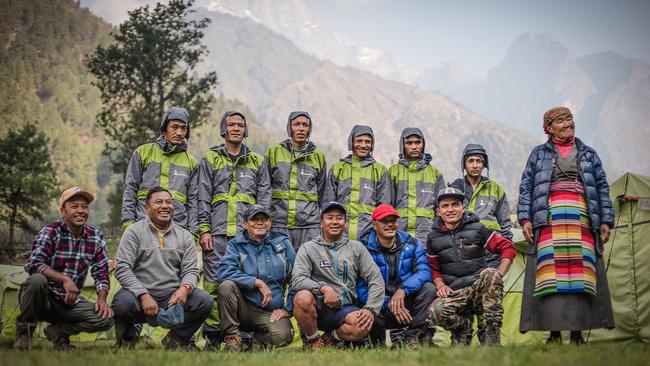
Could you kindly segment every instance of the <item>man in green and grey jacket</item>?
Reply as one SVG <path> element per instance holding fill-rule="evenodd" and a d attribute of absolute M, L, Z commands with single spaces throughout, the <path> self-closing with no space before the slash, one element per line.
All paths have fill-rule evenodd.
<path fill-rule="evenodd" d="M 424 246 L 435 218 L 435 197 L 437 192 L 445 187 L 443 175 L 438 169 L 430 164 L 432 159 L 431 155 L 425 152 L 425 137 L 419 128 L 408 127 L 403 130 L 400 137 L 399 153 L 399 161 L 390 167 L 388 171 L 395 190 L 393 204 L 400 216 L 398 221 L 399 229 L 407 232 L 414 237 Z"/>
<path fill-rule="evenodd" d="M 200 242 L 203 251 L 204 289 L 216 299 L 218 286 L 221 281 L 218 275 L 218 268 L 225 253 L 228 241 L 242 231 L 243 214 L 250 205 L 257 204 L 268 209 L 270 205 L 271 194 L 268 167 L 261 155 L 249 149 L 243 141 L 248 135 L 247 123 L 244 115 L 236 111 L 228 111 L 223 114 L 220 124 L 220 134 L 225 140 L 224 144 L 212 147 L 202 158 L 199 165 L 198 213 Z M 203 327 L 203 334 L 208 343 L 208 347 L 216 347 L 220 342 L 220 334 L 218 313 L 216 302 L 213 310 Z"/>
<path fill-rule="evenodd" d="M 340 202 L 329 202 L 323 206 L 320 221 L 322 235 L 307 242 L 298 250 L 292 274 L 291 286 L 297 292 L 294 298 L 294 316 L 301 331 L 304 335 L 303 342 L 306 349 L 317 350 L 327 346 L 335 346 L 343 341 L 359 341 L 368 335 L 375 317 L 381 309 L 384 301 L 384 282 L 379 270 L 367 249 L 362 243 L 349 239 L 343 235 L 346 222 L 346 209 Z M 359 279 L 368 284 L 367 290 L 368 298 L 364 307 L 359 308 L 356 286 Z M 322 338 L 318 332 L 319 328 L 325 332 Z"/>
<path fill-rule="evenodd" d="M 375 207 L 381 203 L 392 204 L 393 187 L 386 167 L 375 160 L 372 156 L 375 141 L 373 132 L 370 127 L 362 125 L 354 125 L 348 139 L 348 148 L 352 153 L 334 164 L 330 171 L 325 196 L 325 201 L 338 201 L 345 205 L 348 215 L 348 227 L 347 232 L 350 239 L 356 240 L 362 232 L 371 226 L 371 215 Z"/>
<path fill-rule="evenodd" d="M 177 107 L 171 107 L 165 114 L 162 120 L 160 128 L 161 135 L 154 142 L 139 146 L 133 153 L 126 172 L 122 204 L 121 225 L 124 230 L 131 224 L 145 217 L 145 198 L 150 189 L 157 186 L 163 187 L 171 193 L 174 206 L 174 222 L 196 235 L 198 230 L 197 217 L 198 174 L 197 159 L 187 151 L 190 134 L 190 116 L 185 108 Z"/>
<path fill-rule="evenodd" d="M 325 187 L 327 173 L 325 155 L 309 140 L 313 127 L 313 122 L 308 112 L 300 111 L 294 111 L 289 114 L 286 128 L 289 138 L 276 145 L 271 146 L 266 154 L 271 178 L 272 195 L 271 212 L 272 224 L 271 231 L 285 234 L 289 237 L 296 251 L 305 242 L 319 235 L 319 211 Z"/>

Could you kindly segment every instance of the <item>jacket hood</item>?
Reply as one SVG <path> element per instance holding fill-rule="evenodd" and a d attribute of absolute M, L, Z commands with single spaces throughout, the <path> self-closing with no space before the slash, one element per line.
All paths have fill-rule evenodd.
<path fill-rule="evenodd" d="M 187 139 L 179 145 L 175 145 L 165 139 L 163 135 L 161 135 L 153 142 L 165 153 L 169 153 L 182 152 L 187 151 L 188 147 L 187 143 Z"/>
<path fill-rule="evenodd" d="M 185 138 L 187 140 L 189 140 L 190 134 L 190 117 L 188 112 L 185 108 L 179 107 L 170 107 L 168 111 L 164 115 L 161 122 L 160 129 L 160 134 L 164 135 L 167 125 L 170 120 L 179 120 L 183 122 L 187 125 L 187 132 Z"/>
<path fill-rule="evenodd" d="M 426 141 L 422 132 L 419 128 L 411 127 L 406 127 L 402 132 L 400 137 L 399 148 L 399 158 L 408 160 L 405 155 L 404 144 L 405 139 L 411 136 L 415 136 L 419 137 L 422 141 L 423 145 L 423 155 L 427 155 L 426 152 Z"/>
<path fill-rule="evenodd" d="M 221 145 L 214 146 L 209 150 L 211 150 L 225 157 L 226 157 L 230 156 L 225 146 L 225 144 L 219 144 Z M 240 157 L 245 157 L 250 154 L 251 150 L 249 149 L 247 145 L 243 144 L 242 145 L 240 152 Z"/>
<path fill-rule="evenodd" d="M 302 111 L 294 111 L 289 114 L 289 115 L 286 128 L 288 137 L 291 138 L 292 136 L 291 125 L 291 121 L 296 118 L 300 116 L 305 116 L 309 121 L 309 128 L 307 136 L 308 140 L 311 135 L 313 128 L 313 122 L 308 112 Z"/>
<path fill-rule="evenodd" d="M 354 138 L 363 135 L 370 135 L 372 142 L 371 153 L 374 149 L 374 144 L 375 140 L 373 130 L 369 126 L 361 125 L 355 125 L 352 129 L 350 134 L 348 138 L 348 150 L 352 152 Z"/>
<path fill-rule="evenodd" d="M 237 111 L 226 111 L 222 116 L 220 123 L 220 137 L 225 138 L 227 131 L 226 118 L 235 115 L 239 115 L 244 120 L 245 128 L 244 134 L 244 138 L 248 137 L 248 127 L 247 123 L 246 118 L 243 114 Z"/>
<path fill-rule="evenodd" d="M 468 157 L 474 155 L 478 155 L 482 157 L 484 161 L 485 168 L 489 170 L 489 166 L 488 155 L 486 149 L 482 145 L 478 144 L 471 143 L 466 145 L 463 151 L 461 159 L 461 172 L 463 172 L 465 168 L 465 162 Z"/>
<path fill-rule="evenodd" d="M 360 160 L 360 165 L 361 167 L 365 167 L 370 165 L 376 162 L 376 161 L 373 156 L 369 156 L 367 157 L 362 159 L 358 159 Z M 353 155 L 349 153 L 349 155 L 345 157 L 340 159 L 340 160 L 349 164 L 352 164 Z"/>

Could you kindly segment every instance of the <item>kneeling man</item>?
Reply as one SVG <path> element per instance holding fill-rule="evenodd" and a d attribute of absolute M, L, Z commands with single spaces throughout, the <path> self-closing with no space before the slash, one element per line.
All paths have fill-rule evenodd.
<path fill-rule="evenodd" d="M 89 205 L 94 199 L 93 195 L 78 187 L 73 187 L 64 191 L 59 201 L 59 207 L 62 218 L 41 229 L 33 242 L 31 255 L 25 267 L 26 272 L 31 274 L 21 286 L 19 293 L 19 301 L 20 313 L 16 321 L 16 339 L 12 348 L 20 350 L 29 348 L 32 335 L 36 327 L 37 321 L 46 321 L 51 323 L 44 331 L 45 335 L 54 345 L 55 349 L 66 350 L 74 348 L 70 343 L 69 337 L 80 332 L 97 332 L 107 330 L 113 325 L 113 312 L 106 302 L 109 286 L 108 255 L 102 231 L 86 225 L 89 213 Z M 79 296 L 89 270 L 93 276 L 98 296 L 97 303 L 90 302 Z"/>
<path fill-rule="evenodd" d="M 370 340 L 374 345 L 385 346 L 386 329 L 398 329 L 406 327 L 404 342 L 405 347 L 412 350 L 417 349 L 418 344 L 417 339 L 420 331 L 426 332 L 426 318 L 428 309 L 434 299 L 436 290 L 431 281 L 431 273 L 424 248 L 416 239 L 406 232 L 397 229 L 399 216 L 394 207 L 386 204 L 382 204 L 375 208 L 371 217 L 373 227 L 362 234 L 360 240 L 366 245 L 374 261 L 378 266 L 382 275 L 385 286 L 385 294 L 382 309 L 375 318 L 373 328 L 370 334 Z M 368 296 L 368 288 L 365 282 L 360 281 L 357 289 L 361 303 L 366 303 Z"/>
<path fill-rule="evenodd" d="M 317 350 L 327 346 L 334 346 L 343 341 L 356 342 L 366 337 L 371 329 L 375 317 L 381 309 L 384 298 L 384 283 L 378 268 L 366 248 L 358 241 L 349 239 L 343 235 L 346 222 L 346 211 L 343 205 L 337 202 L 329 202 L 323 206 L 320 219 L 321 235 L 303 244 L 298 251 L 292 276 L 292 288 L 297 291 L 294 301 L 294 315 L 300 329 L 304 335 L 303 343 L 306 349 Z M 357 280 L 362 280 L 368 284 L 368 298 L 364 308 L 359 308 L 356 288 Z M 325 332 L 322 338 L 318 333 L 319 329 Z"/>
<path fill-rule="evenodd" d="M 255 332 L 252 344 L 262 347 L 270 346 L 281 347 L 288 345 L 293 340 L 293 328 L 289 319 L 293 306 L 293 291 L 290 291 L 286 303 L 284 293 L 291 276 L 295 255 L 292 244 L 285 234 L 269 232 L 271 225 L 270 212 L 260 205 L 250 205 L 245 212 L 243 224 L 244 231 L 229 241 L 225 254 L 218 269 L 219 277 L 222 281 L 218 289 L 217 303 L 224 335 L 225 350 L 238 351 L 241 347 L 241 338 L 240 331 Z"/>
<path fill-rule="evenodd" d="M 427 240 L 427 254 L 438 296 L 429 309 L 429 321 L 452 332 L 452 340 L 456 343 L 468 343 L 464 336 L 471 328 L 473 315 L 482 310 L 485 316 L 486 328 L 485 340 L 488 345 L 500 345 L 500 331 L 503 315 L 502 297 L 503 291 L 503 277 L 509 269 L 516 252 L 511 242 L 480 223 L 479 217 L 472 212 L 466 212 L 463 206 L 464 193 L 456 188 L 449 187 L 439 191 L 437 197 L 437 206 L 438 214 Z M 487 267 L 487 252 L 500 254 L 500 262 L 497 268 Z"/>
<path fill-rule="evenodd" d="M 112 304 L 115 315 L 116 340 L 118 346 L 132 347 L 138 338 L 134 325 L 145 321 L 153 326 L 160 325 L 171 329 L 162 341 L 166 349 L 196 350 L 191 338 L 210 313 L 213 300 L 205 291 L 195 288 L 198 277 L 197 259 L 193 236 L 190 232 L 173 222 L 174 207 L 171 193 L 162 187 L 155 187 L 148 191 L 145 204 L 146 217 L 128 227 L 122 237 L 117 251 L 115 276 L 123 288 L 114 297 Z M 166 315 L 167 311 L 177 316 Z M 163 310 L 162 318 L 157 315 Z"/>

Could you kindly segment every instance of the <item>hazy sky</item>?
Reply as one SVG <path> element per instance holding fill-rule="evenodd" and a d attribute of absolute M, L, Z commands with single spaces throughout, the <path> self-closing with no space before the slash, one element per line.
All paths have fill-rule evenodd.
<path fill-rule="evenodd" d="M 627 56 L 650 60 L 650 0 L 644 0 L 472 0 L 304 0 L 316 23 L 320 26 L 366 46 L 384 50 L 406 64 L 418 68 L 437 66 L 445 61 L 454 62 L 475 75 L 482 76 L 501 61 L 507 49 L 517 36 L 525 32 L 548 33 L 556 40 L 562 42 L 576 57 L 600 51 L 612 51 Z M 82 6 L 90 6 L 92 11 L 110 21 L 115 22 L 125 18 L 126 11 L 145 3 L 156 2 L 149 0 L 81 0 Z M 197 4 L 208 4 L 210 0 L 197 0 Z"/>

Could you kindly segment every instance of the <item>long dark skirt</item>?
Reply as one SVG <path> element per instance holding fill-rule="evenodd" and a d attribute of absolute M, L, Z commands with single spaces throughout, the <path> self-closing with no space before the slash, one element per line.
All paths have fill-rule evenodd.
<path fill-rule="evenodd" d="M 520 324 L 521 333 L 528 331 L 545 331 L 584 330 L 614 327 L 614 317 L 604 264 L 602 256 L 597 255 L 596 266 L 597 288 L 597 296 L 588 295 L 580 293 L 576 294 L 560 293 L 537 297 L 533 296 L 535 285 L 535 278 L 537 266 L 537 256 L 534 250 L 530 250 L 527 256 Z M 538 247 L 536 242 L 534 248 Z"/>

